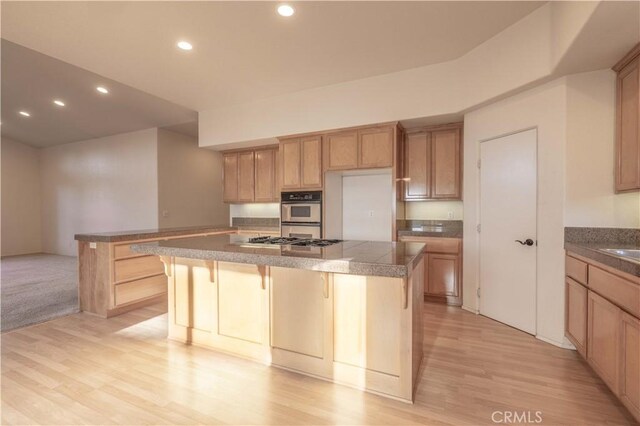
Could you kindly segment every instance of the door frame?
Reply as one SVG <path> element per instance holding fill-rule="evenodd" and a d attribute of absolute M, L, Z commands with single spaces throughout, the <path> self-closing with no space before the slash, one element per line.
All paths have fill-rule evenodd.
<path fill-rule="evenodd" d="M 482 286 L 481 279 L 481 232 L 478 232 L 478 228 L 481 224 L 481 200 L 482 196 L 481 167 L 481 144 L 487 142 L 532 130 L 535 130 L 536 150 L 536 218 L 536 264 L 535 269 L 536 273 L 535 282 L 535 298 L 534 302 L 535 318 L 535 331 L 533 336 L 537 337 L 538 327 L 538 293 L 539 289 L 538 280 L 538 258 L 537 253 L 539 229 L 539 213 L 540 215 L 539 203 L 539 127 L 534 125 L 503 133 L 478 140 L 476 144 L 476 157 L 478 160 L 478 177 L 476 185 L 477 195 L 476 231 L 478 235 L 476 242 L 475 252 L 478 260 L 476 274 L 477 278 L 476 287 L 476 313 L 485 316 L 481 311 L 481 291 Z M 499 321 L 489 317 L 486 317 L 495 321 Z"/>

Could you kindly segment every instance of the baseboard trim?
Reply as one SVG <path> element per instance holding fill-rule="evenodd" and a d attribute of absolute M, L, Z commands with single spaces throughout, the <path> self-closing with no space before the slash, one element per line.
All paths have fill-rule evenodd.
<path fill-rule="evenodd" d="M 535 335 L 536 339 L 537 339 L 550 344 L 564 349 L 575 350 L 576 350 L 575 346 L 569 343 L 563 342 L 559 342 L 552 339 L 547 338 L 540 335 Z"/>
<path fill-rule="evenodd" d="M 479 315 L 479 311 L 475 309 L 470 308 L 464 305 L 461 306 L 462 309 L 477 315 L 478 313 Z"/>

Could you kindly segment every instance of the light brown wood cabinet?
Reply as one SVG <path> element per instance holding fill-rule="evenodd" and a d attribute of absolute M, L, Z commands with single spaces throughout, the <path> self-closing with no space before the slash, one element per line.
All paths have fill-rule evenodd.
<path fill-rule="evenodd" d="M 462 303 L 462 248 L 461 239 L 457 238 L 444 238 L 409 236 L 402 236 L 399 241 L 406 242 L 415 242 L 424 243 L 425 247 L 423 251 L 425 253 L 424 268 L 424 291 L 425 299 L 436 302 L 445 303 L 459 307 Z"/>
<path fill-rule="evenodd" d="M 406 134 L 404 142 L 404 168 L 403 172 L 404 188 L 404 201 L 437 199 L 460 200 L 462 195 L 461 181 L 462 153 L 461 149 L 462 137 L 462 124 L 454 124 L 445 126 L 415 130 Z"/>
<path fill-rule="evenodd" d="M 616 141 L 615 186 L 616 192 L 640 191 L 640 44 L 638 44 L 621 60 L 613 68 L 617 73 L 616 102 Z"/>
<path fill-rule="evenodd" d="M 611 389 L 614 393 L 618 394 L 619 369 L 618 371 L 619 361 L 618 356 L 619 340 L 620 336 L 619 331 L 621 323 L 621 310 L 611 303 L 590 290 L 588 293 L 588 316 L 587 357 L 588 362 Z"/>
<path fill-rule="evenodd" d="M 347 130 L 326 134 L 324 138 L 325 171 L 380 168 L 389 168 L 394 166 L 394 142 L 396 125 L 386 125 Z"/>
<path fill-rule="evenodd" d="M 568 253 L 566 259 L 566 294 L 565 335 L 576 347 L 580 355 L 586 358 L 589 364 L 629 410 L 636 420 L 640 421 L 640 321 L 637 316 L 640 311 L 640 277 L 633 276 L 572 253 Z M 579 282 L 571 276 L 584 281 Z"/>
<path fill-rule="evenodd" d="M 323 184 L 322 173 L 322 140 L 320 135 L 297 138 L 282 139 L 280 143 L 280 172 L 282 177 L 281 186 L 281 190 L 317 189 L 322 188 Z"/>
<path fill-rule="evenodd" d="M 324 143 L 325 171 L 358 169 L 358 133 L 355 129 L 347 131 L 332 133 L 325 136 Z"/>
<path fill-rule="evenodd" d="M 566 279 L 565 321 L 566 337 L 575 345 L 577 350 L 582 356 L 586 356 L 587 326 L 587 308 L 588 304 L 587 295 L 587 288 L 572 279 L 568 277 Z"/>
<path fill-rule="evenodd" d="M 223 153 L 224 173 L 224 182 L 223 201 L 229 203 L 268 202 L 277 202 L 279 198 L 277 171 L 278 157 L 278 148 L 274 146 L 263 148 L 258 148 L 254 150 L 247 150 L 228 152 Z"/>

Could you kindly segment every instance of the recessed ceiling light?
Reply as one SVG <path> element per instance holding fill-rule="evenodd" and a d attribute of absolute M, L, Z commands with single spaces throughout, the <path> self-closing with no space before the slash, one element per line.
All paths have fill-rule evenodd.
<path fill-rule="evenodd" d="M 26 111 L 19 111 L 19 114 L 26 117 L 30 117 L 30 113 Z"/>
<path fill-rule="evenodd" d="M 188 51 L 193 49 L 193 48 L 192 44 L 186 41 L 179 41 L 177 44 L 178 48 Z"/>
<path fill-rule="evenodd" d="M 294 8 L 292 6 L 285 4 L 281 4 L 283 5 L 278 6 L 277 11 L 281 16 L 288 17 L 292 16 L 295 12 Z"/>
<path fill-rule="evenodd" d="M 57 99 L 52 102 L 58 106 L 64 107 L 65 105 L 66 104 L 62 101 Z"/>
<path fill-rule="evenodd" d="M 99 86 L 95 89 L 101 93 L 106 94 L 110 92 L 105 88 L 105 87 Z"/>

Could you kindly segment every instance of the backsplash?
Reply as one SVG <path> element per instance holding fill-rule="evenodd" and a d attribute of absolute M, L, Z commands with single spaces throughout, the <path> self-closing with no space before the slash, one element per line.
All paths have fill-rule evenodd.
<path fill-rule="evenodd" d="M 408 220 L 463 220 L 463 201 L 413 201 L 411 202 L 405 202 L 404 211 L 405 209 L 404 218 Z"/>
<path fill-rule="evenodd" d="M 246 204 L 229 204 L 230 214 L 229 216 L 232 224 L 234 218 L 275 218 L 279 219 L 280 215 L 280 203 L 250 203 Z"/>
<path fill-rule="evenodd" d="M 578 243 L 607 243 L 630 244 L 640 244 L 640 229 L 632 228 L 609 228 L 587 227 L 565 227 L 565 242 Z"/>
<path fill-rule="evenodd" d="M 243 227 L 272 227 L 276 228 L 280 226 L 280 218 L 258 217 L 233 217 L 231 224 L 232 226 Z"/>

